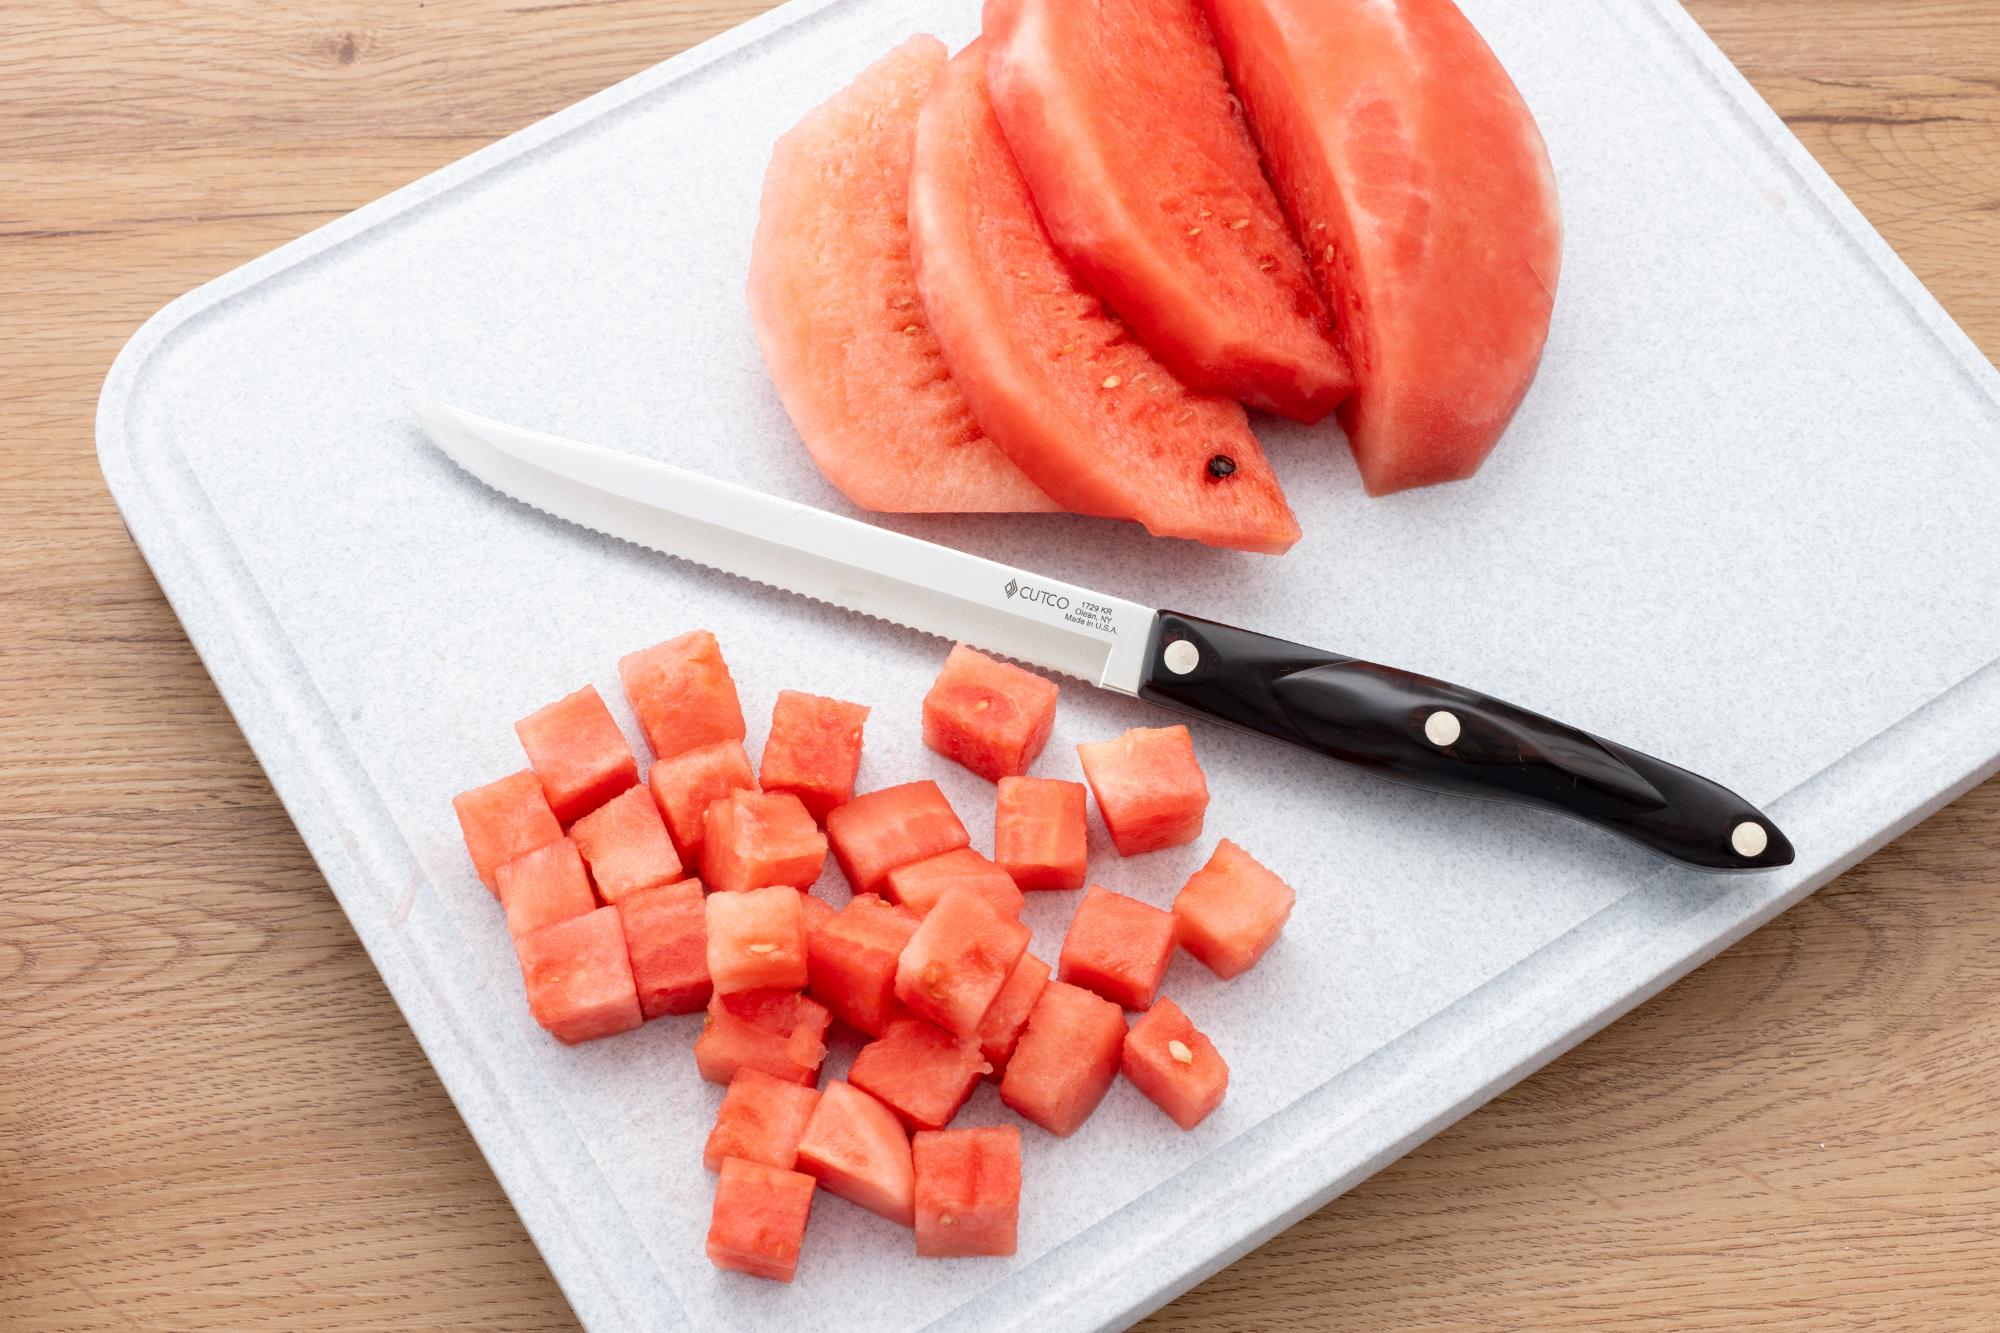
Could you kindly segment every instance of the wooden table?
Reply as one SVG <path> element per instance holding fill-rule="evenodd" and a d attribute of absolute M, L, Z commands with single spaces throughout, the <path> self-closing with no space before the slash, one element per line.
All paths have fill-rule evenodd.
<path fill-rule="evenodd" d="M 549 1328 L 569 1325 L 568 1310 L 329 894 L 119 522 L 93 459 L 93 404 L 112 355 L 148 314 L 189 288 L 764 8 L 760 0 L 310 0 L 9 0 L 0 14 L 0 1324 L 10 1328 Z M 2000 900 L 2000 783 L 1990 783 L 1615 1027 L 1158 1314 L 1158 1329 L 1549 1325 L 1968 1324 L 2000 1313 Z M 2000 10 L 1993 0 L 1697 0 L 1694 12 L 1988 353 L 2000 347 Z"/>

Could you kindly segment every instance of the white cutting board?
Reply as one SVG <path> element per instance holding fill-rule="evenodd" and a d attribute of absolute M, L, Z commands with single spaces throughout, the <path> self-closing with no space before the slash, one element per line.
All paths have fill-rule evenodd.
<path fill-rule="evenodd" d="M 1712 775 L 1771 811 L 1800 849 L 1796 866 L 1756 878 L 1690 873 L 1556 817 L 1412 793 L 1220 727 L 1195 728 L 1214 792 L 1204 844 L 1125 862 L 1098 848 L 1096 878 L 1163 905 L 1218 835 L 1241 841 L 1298 887 L 1300 905 L 1279 948 L 1231 985 L 1179 958 L 1165 986 L 1216 1039 L 1234 1069 L 1225 1107 L 1184 1135 L 1124 1083 L 1071 1141 L 1028 1130 L 1020 1255 L 1005 1261 L 919 1262 L 904 1231 L 822 1194 L 794 1287 L 713 1271 L 701 1255 L 711 1184 L 698 1156 L 719 1092 L 694 1076 L 691 1018 L 568 1051 L 529 1021 L 502 918 L 465 861 L 449 796 L 522 765 L 510 723 L 588 678 L 615 702 L 617 656 L 696 625 L 714 629 L 733 663 L 758 746 L 775 690 L 797 686 L 873 704 L 863 785 L 936 775 L 987 847 L 992 789 L 922 750 L 916 709 L 944 645 L 597 538 L 497 498 L 422 445 L 393 388 L 407 383 L 483 413 L 665 459 L 840 510 L 797 443 L 761 369 L 741 296 L 759 184 L 772 139 L 891 44 L 920 29 L 960 43 L 977 28 L 972 0 L 802 0 L 584 102 L 182 298 L 144 326 L 110 374 L 98 420 L 102 465 L 130 527 L 384 977 L 579 1313 L 593 1329 L 1098 1328 L 1130 1320 L 1340 1191 L 1705 959 L 1993 768 L 2000 751 L 2000 379 L 1679 9 L 1665 0 L 1465 0 L 1541 121 L 1559 174 L 1569 240 L 1545 369 L 1493 461 L 1470 483 L 1368 501 L 1336 436 L 1289 427 L 1265 432 L 1307 537 L 1282 560 L 1208 551 L 1073 517 L 886 520 L 1028 569 L 1462 681 Z M 1040 773 L 1075 774 L 1072 744 L 1159 719 L 1147 706 L 1072 686 Z M 1029 908 L 1039 954 L 1052 960 L 1071 900 L 1050 895 Z M 974 1124 L 1005 1115 L 988 1089 L 967 1110 Z"/>

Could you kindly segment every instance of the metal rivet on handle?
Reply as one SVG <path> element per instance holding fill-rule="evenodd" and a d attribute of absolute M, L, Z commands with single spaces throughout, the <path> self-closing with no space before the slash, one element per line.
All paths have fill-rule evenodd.
<path fill-rule="evenodd" d="M 1461 723 L 1453 712 L 1446 710 L 1437 710 L 1430 714 L 1424 721 L 1424 733 L 1427 740 L 1435 746 L 1442 748 L 1451 746 L 1460 738 L 1462 730 Z"/>
<path fill-rule="evenodd" d="M 1194 643 L 1185 639 L 1179 639 L 1168 643 L 1163 652 L 1163 660 L 1166 667 L 1176 675 L 1185 675 L 1194 670 L 1199 663 L 1200 657 L 1199 651 Z"/>
<path fill-rule="evenodd" d="M 1730 845 L 1738 855 L 1747 858 L 1754 858 L 1765 852 L 1769 844 L 1769 834 L 1762 824 L 1755 821 L 1744 821 L 1733 827 L 1730 836 Z"/>

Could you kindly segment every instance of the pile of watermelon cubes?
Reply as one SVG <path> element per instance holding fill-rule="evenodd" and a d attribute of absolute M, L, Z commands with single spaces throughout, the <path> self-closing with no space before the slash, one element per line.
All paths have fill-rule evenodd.
<path fill-rule="evenodd" d="M 655 757 L 645 774 L 598 691 L 586 686 L 516 724 L 530 767 L 454 798 L 471 862 L 506 914 L 532 1017 L 564 1044 L 610 1037 L 660 1017 L 706 1012 L 692 1052 L 702 1078 L 726 1087 L 703 1157 L 718 1179 L 706 1251 L 718 1267 L 790 1281 L 818 1187 L 913 1229 L 919 1256 L 1012 1255 L 1022 1179 L 1019 1127 L 950 1128 L 981 1079 L 997 1080 L 1001 1102 L 1041 1130 L 1067 1137 L 1085 1123 L 1121 1071 L 1177 1124 L 1191 1130 L 1224 1099 L 1229 1069 L 1213 1044 L 1159 987 L 1176 945 L 1226 979 L 1252 966 L 1274 942 L 1294 905 L 1292 888 L 1226 839 L 1166 910 L 1087 882 L 1086 784 L 1026 774 L 1050 736 L 1059 694 L 1053 681 L 957 645 L 922 704 L 927 746 L 997 784 L 994 849 L 983 856 L 935 782 L 921 779 L 855 795 L 868 707 L 793 691 L 778 693 L 761 762 L 752 768 L 738 692 L 713 634 L 696 630 L 620 660 L 622 687 Z M 1187 728 L 1172 725 L 1078 746 L 1083 774 L 1118 852 L 1127 857 L 1197 839 L 1209 797 Z M 1025 893 L 1082 891 L 1054 969 L 1028 952 Z M 844 1080 L 818 1085 L 829 1026 L 837 1020 L 866 1037 Z M 853 893 L 839 911 L 811 893 L 830 850 Z"/>

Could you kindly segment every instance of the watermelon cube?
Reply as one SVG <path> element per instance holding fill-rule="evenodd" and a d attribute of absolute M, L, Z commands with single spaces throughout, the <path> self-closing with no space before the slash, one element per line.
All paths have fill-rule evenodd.
<path fill-rule="evenodd" d="M 981 1021 L 1026 949 L 1032 934 L 1026 925 L 999 912 L 975 890 L 962 886 L 949 889 L 922 921 L 899 957 L 895 987 L 897 999 L 913 1013 L 961 1039 L 976 1039 Z"/>
<path fill-rule="evenodd" d="M 796 795 L 738 791 L 713 802 L 708 808 L 702 861 L 703 879 L 713 894 L 776 886 L 805 890 L 822 874 L 828 840 Z"/>
<path fill-rule="evenodd" d="M 1033 1006 L 1052 975 L 1050 966 L 1032 954 L 1024 953 L 982 1020 L 977 1034 L 982 1056 L 990 1068 L 989 1077 L 997 1080 L 1003 1073 Z"/>
<path fill-rule="evenodd" d="M 961 643 L 954 646 L 922 705 L 923 735 L 926 746 L 991 781 L 1023 773 L 1041 752 L 1053 726 L 1060 688 L 1053 682 L 1017 666 L 991 658 Z"/>
<path fill-rule="evenodd" d="M 1056 1135 L 1066 1137 L 1076 1132 L 1096 1108 L 1119 1072 L 1127 1026 L 1120 1006 L 1087 990 L 1059 981 L 1050 981 L 1038 997 L 999 1084 L 1000 1100 L 1025 1118 Z"/>
<path fill-rule="evenodd" d="M 759 769 L 759 783 L 766 792 L 789 792 L 797 796 L 816 820 L 823 822 L 831 810 L 852 798 L 862 750 L 864 724 L 870 710 L 865 706 L 794 691 L 779 691 Z"/>
<path fill-rule="evenodd" d="M 922 1131 L 912 1136 L 916 1249 L 921 1257 L 1006 1256 L 1015 1254 L 1021 1181 L 1021 1144 L 1019 1127 L 1009 1125 L 956 1130 Z"/>
<path fill-rule="evenodd" d="M 709 975 L 717 994 L 764 989 L 804 989 L 808 976 L 800 892 L 780 885 L 727 893 L 709 893 L 706 902 L 706 950 Z"/>
<path fill-rule="evenodd" d="M 701 882 L 685 880 L 631 893 L 616 905 L 625 938 L 643 1016 L 648 1020 L 665 1015 L 694 1013 L 708 1005 L 713 991 L 706 958 L 706 912 Z"/>
<path fill-rule="evenodd" d="M 1183 1129 L 1192 1129 L 1225 1099 L 1229 1068 L 1210 1040 L 1200 1032 L 1170 998 L 1162 998 L 1133 1024 L 1125 1039 L 1121 1063 L 1123 1074 Z"/>
<path fill-rule="evenodd" d="M 757 786 L 748 756 L 741 741 L 726 741 L 700 747 L 654 763 L 648 773 L 648 784 L 684 865 L 691 869 L 701 866 L 706 813 L 713 801 L 738 791 L 757 791 Z"/>
<path fill-rule="evenodd" d="M 970 844 L 969 834 L 934 781 L 922 780 L 882 789 L 855 798 L 828 814 L 826 832 L 836 859 L 855 894 L 881 893 L 889 870 Z"/>
<path fill-rule="evenodd" d="M 833 918 L 835 910 L 830 904 L 808 891 L 800 890 L 802 923 L 808 939 L 822 926 Z"/>
<path fill-rule="evenodd" d="M 754 1068 L 794 1083 L 812 1085 L 825 1054 L 824 1039 L 831 1019 L 823 1007 L 796 991 L 768 990 L 715 995 L 709 1004 L 704 1028 L 693 1046 L 698 1068 L 703 1079 L 727 1086 L 741 1068 Z"/>
<path fill-rule="evenodd" d="M 1084 784 L 1065 780 L 1013 776 L 1000 779 L 997 792 L 993 860 L 1012 877 L 1017 886 L 1024 891 L 1078 889 L 1085 883 L 1088 856 L 1087 797 Z"/>
<path fill-rule="evenodd" d="M 1232 978 L 1256 963 L 1276 940 L 1294 907 L 1295 895 L 1291 887 L 1231 841 L 1223 839 L 1207 863 L 1188 880 L 1172 906 L 1181 947 L 1224 979 Z"/>
<path fill-rule="evenodd" d="M 848 1071 L 848 1082 L 886 1104 L 913 1130 L 941 1129 L 951 1121 L 989 1069 L 976 1042 L 963 1041 L 917 1018 L 892 1020 L 883 1035 L 859 1049 Z"/>
<path fill-rule="evenodd" d="M 581 855 L 569 838 L 561 838 L 501 865 L 495 875 L 510 934 L 517 938 L 540 927 L 583 915 L 598 908 Z"/>
<path fill-rule="evenodd" d="M 900 1008 L 895 998 L 894 983 L 899 956 L 920 923 L 915 914 L 873 895 L 859 895 L 808 939 L 809 992 L 839 1019 L 867 1035 L 880 1035 Z"/>
<path fill-rule="evenodd" d="M 617 665 L 624 691 L 657 759 L 666 759 L 699 747 L 725 741 L 741 742 L 747 733 L 736 689 L 713 633 L 699 629 L 622 658 Z"/>
<path fill-rule="evenodd" d="M 1073 917 L 1060 951 L 1057 976 L 1062 981 L 1089 989 L 1129 1009 L 1145 1009 L 1151 1004 L 1170 962 L 1176 938 L 1173 914 L 1093 884 L 1087 889 Z"/>
<path fill-rule="evenodd" d="M 497 870 L 502 864 L 563 837 L 562 829 L 548 803 L 542 787 L 532 770 L 525 770 L 460 794 L 452 800 L 471 859 L 482 883 L 497 894 Z"/>
<path fill-rule="evenodd" d="M 1195 756 L 1190 733 L 1183 724 L 1162 728 L 1129 730 L 1117 739 L 1077 746 L 1087 781 L 1097 800 L 1099 810 L 1120 855 L 1129 856 L 1191 842 L 1201 834 L 1208 796 L 1205 778 Z"/>
<path fill-rule="evenodd" d="M 531 931 L 515 941 L 531 1013 L 538 1023 L 567 1045 L 635 1029 L 643 1023 L 635 982 L 616 908 L 605 907 Z"/>
<path fill-rule="evenodd" d="M 811 1176 L 737 1158 L 727 1158 L 722 1161 L 705 1252 L 716 1267 L 784 1282 L 792 1282 L 810 1214 L 815 1185 Z"/>
<path fill-rule="evenodd" d="M 515 730 L 557 819 L 566 826 L 639 781 L 633 752 L 595 687 L 588 685 L 517 722 Z"/>
<path fill-rule="evenodd" d="M 606 904 L 616 904 L 634 892 L 678 881 L 684 877 L 683 865 L 671 842 L 655 802 L 646 788 L 634 786 L 574 823 L 570 835 L 588 865 L 598 893 Z"/>
<path fill-rule="evenodd" d="M 838 1080 L 827 1083 L 798 1147 L 797 1168 L 811 1176 L 831 1192 L 907 1227 L 914 1224 L 914 1180 L 909 1139 L 894 1112 L 879 1100 Z"/>
<path fill-rule="evenodd" d="M 983 896 L 1003 915 L 1018 917 L 1026 901 L 1010 875 L 970 847 L 962 847 L 888 871 L 885 882 L 886 896 L 921 916 L 927 914 L 946 890 L 962 884 Z"/>
<path fill-rule="evenodd" d="M 820 1096 L 817 1089 L 782 1080 L 756 1069 L 744 1068 L 731 1081 L 719 1107 L 717 1119 L 704 1147 L 703 1162 L 709 1170 L 719 1170 L 723 1159 L 731 1157 L 789 1170 L 795 1163 L 798 1144 Z"/>

